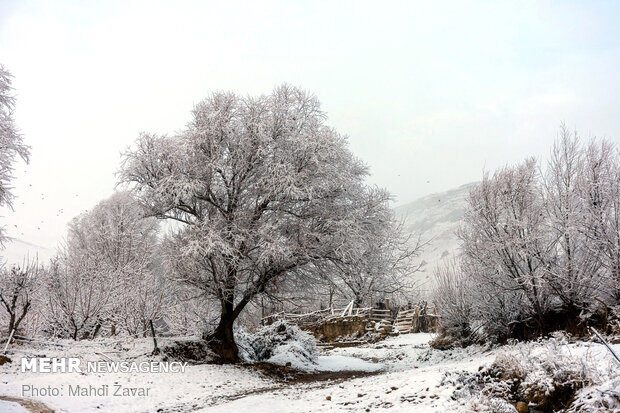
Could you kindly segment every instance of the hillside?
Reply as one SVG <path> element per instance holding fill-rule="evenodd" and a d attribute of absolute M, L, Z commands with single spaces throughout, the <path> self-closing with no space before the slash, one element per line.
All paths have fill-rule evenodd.
<path fill-rule="evenodd" d="M 6 241 L 3 249 L 0 253 L 1 260 L 9 265 L 14 264 L 20 264 L 24 262 L 24 260 L 38 258 L 39 263 L 46 263 L 51 259 L 54 254 L 54 251 L 48 248 L 33 244 L 16 238 L 11 239 Z"/>
<path fill-rule="evenodd" d="M 400 220 L 404 220 L 404 232 L 422 236 L 422 241 L 428 242 L 418 259 L 424 265 L 416 276 L 422 284 L 421 290 L 427 290 L 432 280 L 432 274 L 434 269 L 441 261 L 455 255 L 459 247 L 459 241 L 456 235 L 456 231 L 465 211 L 466 200 L 470 189 L 476 183 L 470 183 L 448 191 L 429 195 L 418 199 L 410 203 L 395 208 L 396 217 Z"/>

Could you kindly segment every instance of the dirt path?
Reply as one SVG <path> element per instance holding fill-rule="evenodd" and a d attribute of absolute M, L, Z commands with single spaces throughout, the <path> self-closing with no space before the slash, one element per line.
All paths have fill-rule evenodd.
<path fill-rule="evenodd" d="M 372 372 L 358 371 L 341 371 L 333 372 L 326 371 L 314 373 L 302 373 L 290 380 L 278 385 L 244 391 L 217 399 L 217 403 L 211 405 L 219 404 L 235 400 L 252 395 L 283 390 L 299 385 L 304 385 L 304 389 L 318 389 L 339 384 L 350 379 L 364 377 L 372 376 L 385 373 L 381 371 Z"/>
<path fill-rule="evenodd" d="M 25 409 L 32 413 L 55 413 L 55 411 L 44 404 L 44 403 L 28 399 L 21 398 L 17 397 L 7 396 L 0 396 L 0 400 L 17 403 L 21 405 Z"/>
<path fill-rule="evenodd" d="M 339 384 L 348 380 L 355 378 L 372 376 L 386 373 L 383 371 L 368 372 L 364 371 L 341 371 L 303 372 L 286 369 L 287 368 L 266 363 L 258 363 L 246 366 L 251 369 L 260 371 L 267 376 L 275 379 L 279 383 L 269 386 L 246 390 L 231 394 L 211 398 L 206 400 L 202 403 L 182 403 L 174 406 L 161 409 L 161 412 L 169 413 L 176 412 L 191 412 L 200 408 L 216 406 L 257 394 L 284 392 L 297 388 L 302 388 L 306 391 L 318 389 Z"/>

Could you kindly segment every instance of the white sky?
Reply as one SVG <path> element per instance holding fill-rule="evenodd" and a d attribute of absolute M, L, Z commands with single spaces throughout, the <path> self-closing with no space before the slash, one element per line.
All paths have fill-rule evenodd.
<path fill-rule="evenodd" d="M 219 88 L 246 94 L 269 93 L 276 84 L 287 82 L 308 89 L 319 97 L 332 125 L 350 137 L 351 149 L 371 166 L 371 182 L 389 188 L 401 205 L 427 193 L 442 191 L 479 179 L 484 168 L 491 170 L 529 155 L 545 157 L 562 120 L 585 136 L 603 136 L 620 141 L 620 2 L 403 2 L 285 1 L 211 2 L 14 1 L 0 0 L 0 60 L 13 74 L 18 98 L 16 120 L 33 152 L 30 165 L 18 164 L 15 183 L 15 212 L 3 211 L 1 220 L 10 235 L 52 249 L 64 235 L 68 220 L 113 193 L 121 151 L 133 142 L 141 130 L 162 133 L 178 131 L 188 121 L 191 106 Z"/>

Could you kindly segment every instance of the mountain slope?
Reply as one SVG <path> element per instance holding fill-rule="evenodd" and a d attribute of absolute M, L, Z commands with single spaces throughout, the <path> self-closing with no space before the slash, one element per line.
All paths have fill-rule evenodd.
<path fill-rule="evenodd" d="M 54 254 L 53 250 L 15 238 L 13 238 L 6 241 L 3 250 L 0 250 L 0 255 L 2 262 L 6 262 L 7 265 L 18 264 L 22 264 L 26 260 L 31 260 L 38 258 L 38 263 L 47 264 Z"/>
<path fill-rule="evenodd" d="M 403 222 L 403 229 L 405 233 L 412 234 L 416 237 L 421 236 L 422 241 L 427 243 L 418 259 L 423 265 L 421 269 L 415 276 L 422 285 L 421 290 L 428 290 L 433 279 L 432 275 L 435 268 L 440 262 L 457 254 L 460 243 L 456 235 L 456 231 L 463 216 L 469 191 L 476 183 L 470 183 L 445 192 L 425 196 L 405 205 L 395 208 L 396 217 Z"/>

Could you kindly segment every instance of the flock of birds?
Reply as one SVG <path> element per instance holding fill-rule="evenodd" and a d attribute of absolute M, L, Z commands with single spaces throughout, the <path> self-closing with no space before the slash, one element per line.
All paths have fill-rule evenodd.
<path fill-rule="evenodd" d="M 65 212 L 64 208 L 61 208 L 56 211 L 56 217 L 61 217 L 64 213 Z M 41 225 L 45 224 L 45 220 L 41 220 L 39 224 L 36 229 L 39 231 L 41 230 Z M 46 194 L 41 192 L 40 196 L 40 200 L 43 201 L 45 200 Z M 14 224 L 13 226 L 17 232 L 20 229 L 18 225 Z M 25 201 L 21 201 L 19 205 L 25 205 Z M 25 234 L 24 232 L 20 232 L 20 236 L 24 236 Z M 31 188 L 33 187 L 33 184 L 31 184 L 27 185 Z M 79 197 L 79 194 L 75 194 L 74 197 Z"/>

